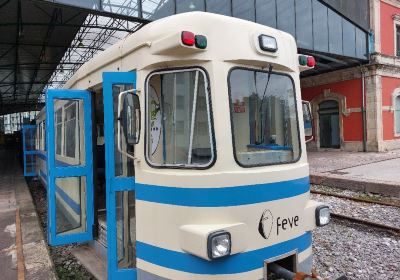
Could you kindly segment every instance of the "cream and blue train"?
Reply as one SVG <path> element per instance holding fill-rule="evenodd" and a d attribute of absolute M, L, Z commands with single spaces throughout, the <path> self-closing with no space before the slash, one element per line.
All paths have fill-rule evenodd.
<path fill-rule="evenodd" d="M 329 209 L 310 199 L 310 187 L 302 107 L 307 108 L 301 101 L 299 72 L 314 67 L 316 61 L 311 57 L 297 54 L 296 42 L 291 35 L 256 23 L 209 13 L 193 12 L 168 17 L 149 24 L 84 64 L 61 90 L 49 90 L 46 95 L 46 108 L 38 115 L 36 129 L 37 174 L 47 186 L 49 208 L 48 239 L 50 244 L 88 243 L 107 264 L 107 279 L 161 280 L 165 279 L 186 280 L 227 279 L 232 280 L 269 279 L 269 272 L 275 271 L 276 265 L 289 271 L 310 273 L 312 265 L 312 229 L 329 223 Z"/>

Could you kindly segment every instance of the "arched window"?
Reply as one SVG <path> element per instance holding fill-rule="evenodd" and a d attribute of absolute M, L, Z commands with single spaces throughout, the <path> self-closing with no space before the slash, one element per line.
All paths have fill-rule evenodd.
<path fill-rule="evenodd" d="M 400 95 L 397 95 L 395 98 L 394 106 L 395 122 L 395 133 L 396 135 L 400 135 Z"/>

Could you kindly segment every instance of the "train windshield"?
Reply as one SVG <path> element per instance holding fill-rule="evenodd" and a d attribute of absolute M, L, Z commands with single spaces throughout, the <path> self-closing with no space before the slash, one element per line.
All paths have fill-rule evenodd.
<path fill-rule="evenodd" d="M 244 166 L 256 166 L 286 163 L 297 161 L 300 156 L 300 146 L 295 91 L 293 81 L 290 76 L 278 73 L 259 71 L 241 68 L 235 68 L 230 73 L 229 80 L 233 138 L 235 158 L 239 165 Z"/>

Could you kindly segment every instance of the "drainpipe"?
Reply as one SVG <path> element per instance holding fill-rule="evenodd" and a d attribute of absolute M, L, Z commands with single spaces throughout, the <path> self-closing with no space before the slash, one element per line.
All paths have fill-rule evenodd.
<path fill-rule="evenodd" d="M 360 70 L 361 70 L 362 88 L 362 119 L 363 137 L 363 152 L 366 152 L 367 150 L 367 131 L 366 116 L 366 112 L 365 99 L 366 101 L 365 92 L 365 73 L 361 65 Z"/>

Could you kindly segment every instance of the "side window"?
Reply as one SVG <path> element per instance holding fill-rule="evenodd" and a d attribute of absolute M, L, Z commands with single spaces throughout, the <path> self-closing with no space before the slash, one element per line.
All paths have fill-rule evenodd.
<path fill-rule="evenodd" d="M 400 95 L 398 95 L 395 99 L 395 113 L 394 111 L 395 117 L 395 133 L 396 135 L 400 135 Z"/>
<path fill-rule="evenodd" d="M 399 58 L 400 54 L 400 25 L 396 25 L 396 36 L 395 40 L 396 44 L 396 56 L 398 56 Z"/>
<path fill-rule="evenodd" d="M 42 138 L 41 136 L 42 150 L 45 151 L 46 151 L 46 127 L 45 123 L 46 124 L 44 120 L 42 123 Z"/>
<path fill-rule="evenodd" d="M 73 158 L 75 158 L 76 150 L 76 135 L 78 134 L 77 127 L 77 104 L 79 104 L 75 101 L 72 101 L 71 103 L 65 106 L 65 127 L 64 138 L 65 156 Z"/>
<path fill-rule="evenodd" d="M 147 100 L 147 131 L 146 135 L 147 147 L 146 155 L 150 163 L 156 166 L 208 167 L 214 160 L 214 150 L 212 138 L 212 128 L 208 86 L 208 82 L 204 71 L 199 69 L 190 70 L 169 71 L 152 74 L 148 80 L 146 102 Z"/>
<path fill-rule="evenodd" d="M 35 146 L 36 150 L 40 150 L 39 147 L 39 140 L 40 142 L 39 133 L 39 126 L 36 126 L 36 128 L 35 135 L 36 133 Z"/>
<path fill-rule="evenodd" d="M 63 125 L 62 120 L 62 107 L 56 111 L 55 122 L 55 133 L 56 145 L 55 150 L 57 155 L 61 155 L 62 149 L 62 129 Z"/>

